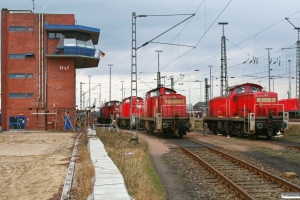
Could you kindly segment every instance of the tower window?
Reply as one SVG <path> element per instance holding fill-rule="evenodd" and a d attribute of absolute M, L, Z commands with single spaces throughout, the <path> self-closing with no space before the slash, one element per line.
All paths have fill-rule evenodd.
<path fill-rule="evenodd" d="M 9 74 L 9 78 L 25 78 L 26 77 L 25 74 Z"/>
<path fill-rule="evenodd" d="M 9 98 L 25 98 L 26 96 L 26 94 L 24 93 L 9 93 Z"/>
<path fill-rule="evenodd" d="M 9 54 L 9 58 L 25 58 L 26 57 L 25 54 Z"/>
<path fill-rule="evenodd" d="M 29 26 L 28 28 L 27 26 L 27 31 L 34 31 L 34 27 Z"/>
<path fill-rule="evenodd" d="M 26 31 L 26 27 L 24 26 L 10 26 L 9 29 L 9 31 L 16 31 L 14 32 L 22 31 Z"/>

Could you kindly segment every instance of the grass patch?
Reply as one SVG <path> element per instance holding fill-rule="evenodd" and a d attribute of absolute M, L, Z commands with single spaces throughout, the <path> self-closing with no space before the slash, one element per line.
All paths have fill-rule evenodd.
<path fill-rule="evenodd" d="M 194 127 L 196 131 L 200 131 L 203 130 L 203 125 L 202 121 L 198 120 L 200 121 L 195 120 L 195 122 Z"/>
<path fill-rule="evenodd" d="M 129 193 L 134 199 L 139 200 L 165 200 L 166 196 L 163 187 L 157 174 L 152 164 L 150 155 L 148 151 L 147 143 L 139 138 L 139 144 L 135 144 L 130 142 L 130 134 L 123 132 L 118 133 L 116 132 L 109 132 L 104 129 L 97 129 L 97 134 L 100 139 L 104 144 L 104 146 L 110 157 L 116 165 L 120 171 L 123 176 L 127 189 Z"/>
<path fill-rule="evenodd" d="M 284 158 L 285 160 L 297 163 L 300 163 L 300 157 L 298 153 L 300 151 L 291 149 L 278 150 L 264 147 L 263 147 L 254 147 L 253 150 L 258 151 L 260 151 L 270 156 L 274 156 Z"/>
<path fill-rule="evenodd" d="M 76 182 L 76 186 L 72 186 L 72 188 L 69 193 L 73 200 L 74 199 L 87 199 L 88 197 L 92 192 L 92 188 L 93 184 L 92 179 L 94 176 L 95 172 L 93 163 L 91 162 L 90 155 L 87 148 L 88 139 L 86 134 L 83 133 L 80 137 L 79 140 L 77 147 L 78 151 L 77 154 L 80 159 L 76 159 L 76 168 L 77 172 L 75 176 L 72 178 L 74 178 L 73 183 Z"/>
<path fill-rule="evenodd" d="M 280 139 L 288 141 L 299 142 L 300 142 L 300 125 L 296 124 L 289 124 L 289 126 L 287 130 L 285 130 L 284 136 L 280 138 Z"/>

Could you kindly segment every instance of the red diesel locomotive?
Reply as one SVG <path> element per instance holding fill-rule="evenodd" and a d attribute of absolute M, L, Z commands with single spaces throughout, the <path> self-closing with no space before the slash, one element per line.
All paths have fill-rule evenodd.
<path fill-rule="evenodd" d="M 144 115 L 144 99 L 140 97 L 128 97 L 124 99 L 123 100 L 121 106 L 120 112 L 120 116 L 117 119 L 117 123 L 119 127 L 124 128 L 130 128 L 130 114 L 134 115 L 136 117 L 140 117 Z M 132 113 L 130 113 L 130 109 L 132 105 Z M 141 127 L 142 126 L 138 127 L 141 128 Z"/>
<path fill-rule="evenodd" d="M 112 120 L 113 120 L 120 116 L 120 110 L 121 102 L 116 100 L 111 101 L 107 102 L 106 102 L 103 107 L 100 108 L 100 117 L 97 118 L 98 123 L 103 124 L 107 124 L 112 122 Z"/>
<path fill-rule="evenodd" d="M 265 136 L 269 139 L 274 136 L 279 132 L 284 132 L 284 130 L 288 125 L 288 113 L 283 112 L 283 116 L 279 116 L 279 111 L 282 106 L 278 101 L 278 97 L 277 93 L 263 91 L 261 86 L 253 83 L 246 83 L 244 84 L 238 85 L 227 88 L 223 97 L 217 97 L 210 100 L 209 105 L 209 116 L 203 119 L 203 123 L 207 123 L 209 129 L 214 133 L 219 132 L 225 134 L 241 136 L 257 137 L 258 136 Z"/>
<path fill-rule="evenodd" d="M 290 99 L 285 99 L 279 100 L 279 104 L 284 105 L 280 107 L 279 114 L 282 115 L 283 115 L 283 112 L 288 112 L 289 114 L 289 119 L 299 119 L 300 110 L 299 103 L 299 99 L 297 98 L 288 98 Z"/>
<path fill-rule="evenodd" d="M 186 112 L 186 97 L 180 94 L 177 94 L 175 90 L 169 88 L 163 87 L 158 87 L 158 88 L 151 90 L 147 92 L 146 97 L 144 104 L 144 116 L 140 116 L 140 123 L 143 128 L 148 132 L 156 135 L 164 137 L 173 136 L 181 137 L 194 128 L 194 117 L 192 113 L 188 118 Z"/>

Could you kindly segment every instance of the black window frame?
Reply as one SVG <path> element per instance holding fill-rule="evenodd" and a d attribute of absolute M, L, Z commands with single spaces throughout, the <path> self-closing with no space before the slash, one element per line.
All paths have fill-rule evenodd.
<path fill-rule="evenodd" d="M 48 32 L 47 34 L 47 38 L 50 39 L 60 39 L 63 34 L 60 32 Z M 50 37 L 50 34 L 54 34 L 54 36 L 52 37 Z"/>
<path fill-rule="evenodd" d="M 26 78 L 26 74 L 24 73 L 9 73 L 8 77 L 9 75 L 9 78 Z"/>
<path fill-rule="evenodd" d="M 14 59 L 21 59 L 26 58 L 26 55 L 24 54 L 9 54 L 8 57 Z"/>
<path fill-rule="evenodd" d="M 9 26 L 9 31 L 14 32 L 25 32 L 27 30 L 25 26 Z"/>
<path fill-rule="evenodd" d="M 26 93 L 9 93 L 8 96 L 10 98 L 26 98 Z"/>

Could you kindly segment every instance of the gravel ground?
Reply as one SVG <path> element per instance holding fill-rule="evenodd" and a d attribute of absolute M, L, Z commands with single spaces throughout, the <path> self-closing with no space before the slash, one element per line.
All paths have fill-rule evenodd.
<path fill-rule="evenodd" d="M 173 145 L 167 143 L 163 140 L 146 134 L 141 134 L 144 139 L 148 142 L 154 165 L 161 179 L 166 191 L 168 199 L 214 199 L 216 192 L 220 192 L 220 188 L 213 187 L 214 185 L 206 183 L 204 178 L 205 172 L 198 168 L 199 164 L 184 154 L 177 148 Z M 287 180 L 299 186 L 300 186 L 300 178 L 288 178 L 284 177 L 284 172 L 294 172 L 300 175 L 299 159 L 299 150 L 287 149 L 281 146 L 260 141 L 235 138 L 227 138 L 223 136 L 219 136 L 210 134 L 208 136 L 204 137 L 202 133 L 196 132 L 187 134 L 186 138 L 191 138 L 196 139 L 216 145 L 223 148 L 224 151 L 236 157 L 241 158 L 249 163 Z M 231 199 L 230 194 L 228 194 L 226 199 Z M 288 151 L 289 156 L 282 156 L 287 154 Z"/>

